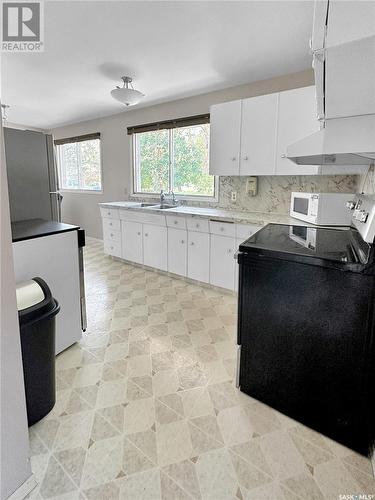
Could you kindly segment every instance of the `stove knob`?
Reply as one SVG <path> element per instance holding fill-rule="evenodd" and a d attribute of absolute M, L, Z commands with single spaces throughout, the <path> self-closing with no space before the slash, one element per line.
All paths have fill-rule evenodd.
<path fill-rule="evenodd" d="M 347 201 L 349 202 L 346 202 L 346 205 L 347 209 L 352 210 L 354 210 L 355 206 L 355 202 L 351 201 Z"/>

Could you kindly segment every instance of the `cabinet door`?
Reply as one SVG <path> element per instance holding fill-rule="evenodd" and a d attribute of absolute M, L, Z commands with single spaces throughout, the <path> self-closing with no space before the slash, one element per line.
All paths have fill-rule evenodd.
<path fill-rule="evenodd" d="M 148 266 L 167 271 L 167 228 L 165 227 L 148 224 L 143 224 L 143 237 L 144 259 L 144 264 Z"/>
<path fill-rule="evenodd" d="M 168 228 L 168 271 L 175 274 L 186 276 L 187 268 L 187 231 L 185 230 L 170 228 Z"/>
<path fill-rule="evenodd" d="M 283 92 L 279 94 L 278 130 L 276 164 L 276 175 L 313 175 L 319 173 L 319 166 L 305 166 L 297 165 L 286 157 L 286 151 L 288 146 L 301 139 L 319 130 L 319 123 L 317 119 L 316 112 L 315 90 L 314 86 L 311 86 Z"/>
<path fill-rule="evenodd" d="M 127 260 L 133 262 L 143 264 L 143 254 L 142 231 L 142 224 L 137 222 L 127 221 L 121 221 L 122 243 L 122 257 Z"/>
<path fill-rule="evenodd" d="M 208 283 L 209 281 L 210 243 L 210 235 L 207 233 L 188 231 L 188 277 L 199 281 Z"/>
<path fill-rule="evenodd" d="M 229 102 L 210 106 L 210 162 L 209 171 L 211 175 L 239 175 L 240 130 L 241 122 L 241 100 Z"/>
<path fill-rule="evenodd" d="M 278 106 L 278 93 L 277 93 L 246 99 L 242 101 L 241 140 L 240 175 L 273 175 L 275 171 L 275 156 Z"/>
<path fill-rule="evenodd" d="M 229 289 L 234 290 L 235 270 L 235 262 L 234 257 L 236 241 L 235 238 L 231 238 L 223 236 L 211 235 L 210 267 L 210 283 L 216 286 Z"/>

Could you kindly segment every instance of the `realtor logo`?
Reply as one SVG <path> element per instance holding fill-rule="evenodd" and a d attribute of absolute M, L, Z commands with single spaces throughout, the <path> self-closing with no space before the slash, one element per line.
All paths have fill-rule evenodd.
<path fill-rule="evenodd" d="M 43 37 L 43 2 L 38 2 L 25 0 L 22 2 L 11 0 L 2 2 L 2 51 L 9 52 L 40 52 L 44 50 Z"/>

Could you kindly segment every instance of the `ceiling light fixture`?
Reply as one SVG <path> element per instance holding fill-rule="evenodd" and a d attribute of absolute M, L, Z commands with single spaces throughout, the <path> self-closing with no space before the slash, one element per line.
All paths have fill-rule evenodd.
<path fill-rule="evenodd" d="M 140 102 L 140 101 L 145 95 L 133 88 L 132 82 L 132 78 L 128 76 L 124 76 L 120 78 L 123 80 L 123 87 L 116 86 L 111 92 L 112 97 L 118 101 L 128 106 L 134 105 Z"/>

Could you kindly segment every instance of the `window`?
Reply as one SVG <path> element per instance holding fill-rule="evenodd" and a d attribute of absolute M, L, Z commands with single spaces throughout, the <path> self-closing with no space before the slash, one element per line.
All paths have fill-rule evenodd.
<path fill-rule="evenodd" d="M 61 189 L 69 190 L 102 192 L 101 166 L 100 135 L 98 133 L 79 137 L 57 140 L 55 142 L 57 153 L 59 176 L 59 184 Z"/>
<path fill-rule="evenodd" d="M 195 117 L 160 123 L 134 127 L 127 129 L 133 136 L 134 172 L 134 194 L 159 194 L 161 190 L 172 192 L 181 197 L 195 197 L 214 198 L 216 194 L 215 189 L 215 177 L 209 174 L 209 140 L 210 128 L 208 114 L 201 117 Z"/>

